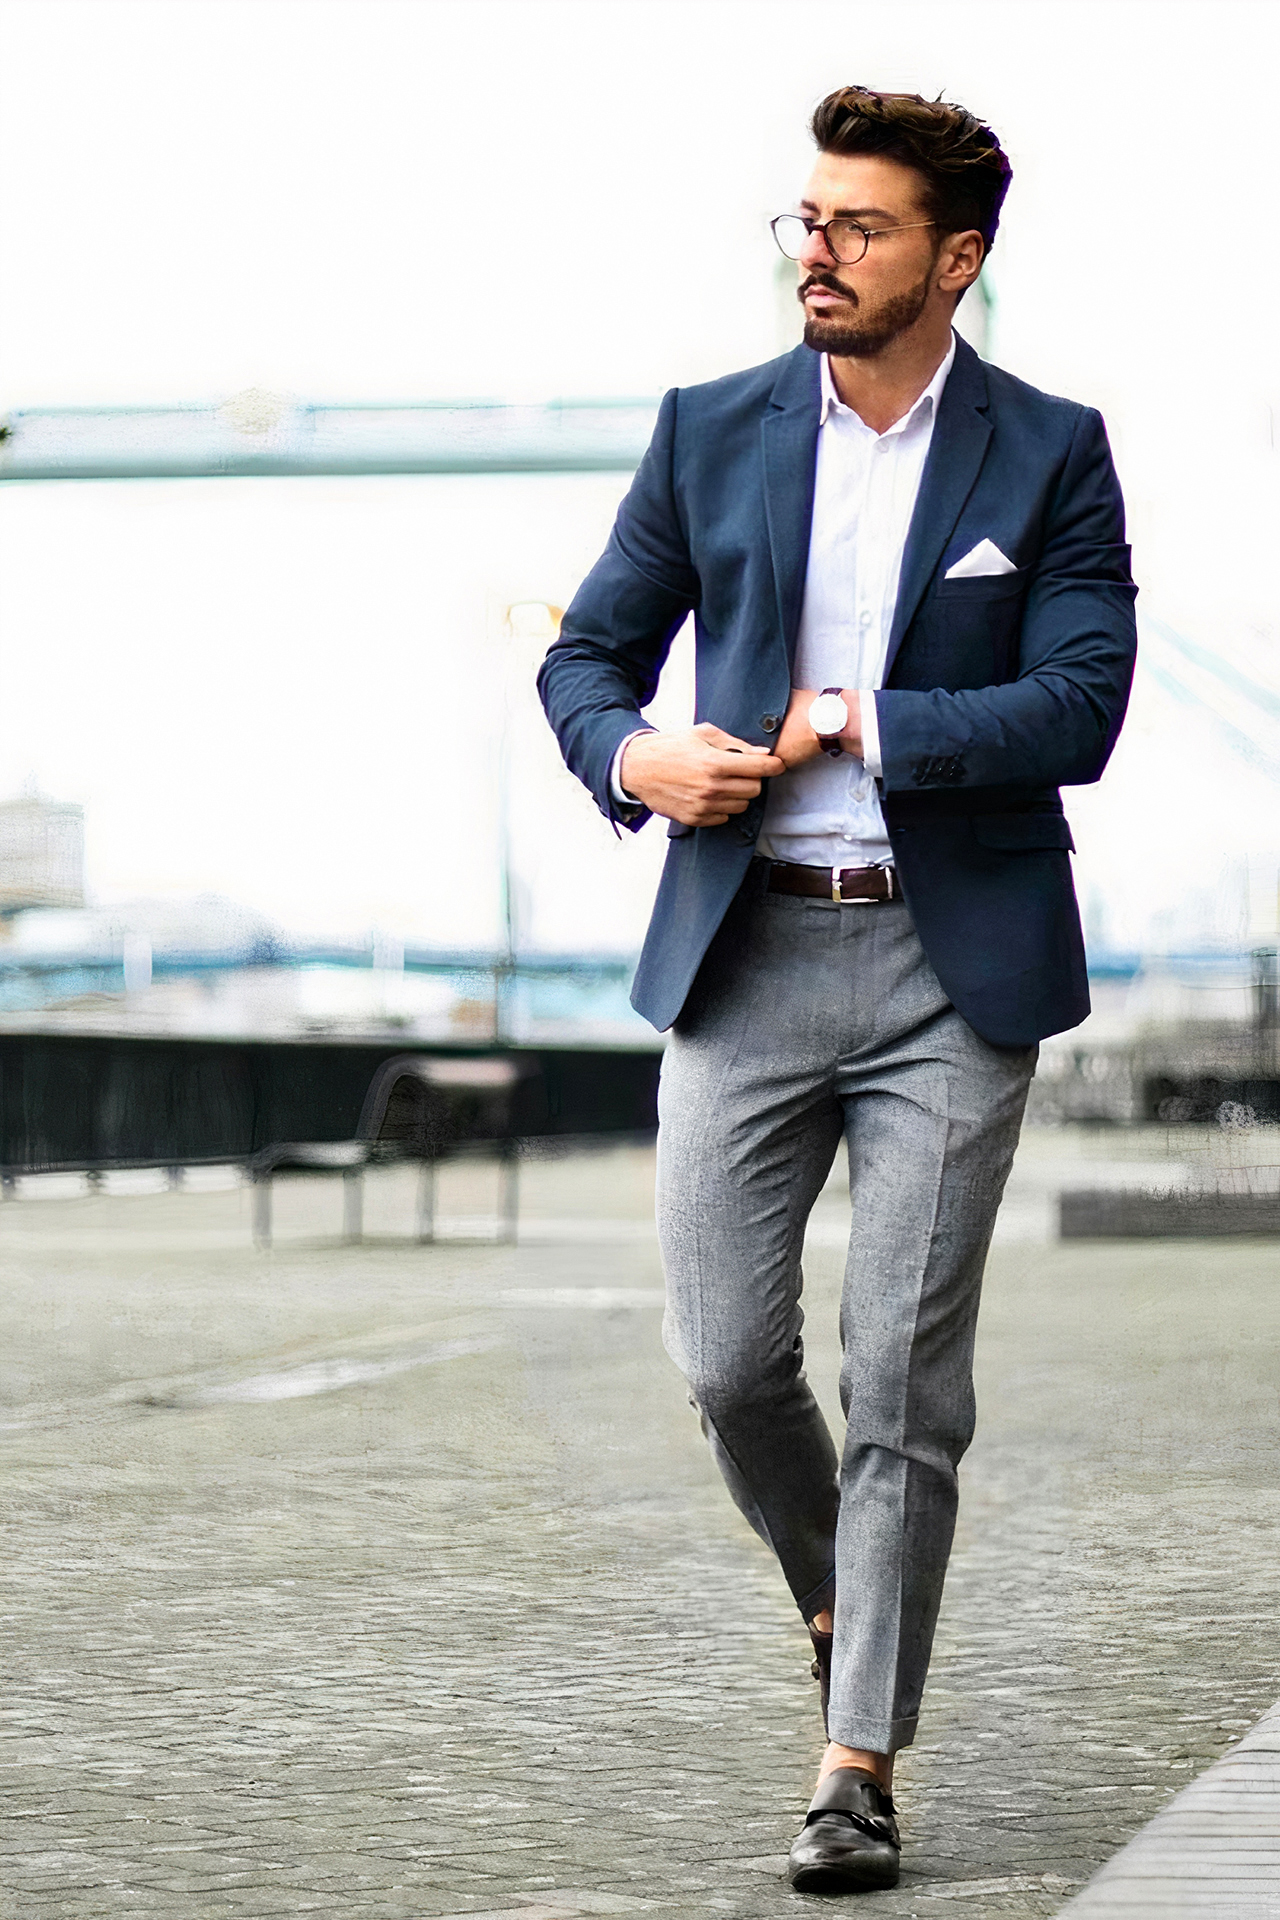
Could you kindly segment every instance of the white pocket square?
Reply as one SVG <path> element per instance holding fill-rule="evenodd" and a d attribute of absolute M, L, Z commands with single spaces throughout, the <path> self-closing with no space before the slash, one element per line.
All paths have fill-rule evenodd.
<path fill-rule="evenodd" d="M 948 579 L 967 578 L 1008 574 L 1018 571 L 1015 566 L 992 541 L 984 538 L 966 555 L 948 569 L 944 577 Z"/>

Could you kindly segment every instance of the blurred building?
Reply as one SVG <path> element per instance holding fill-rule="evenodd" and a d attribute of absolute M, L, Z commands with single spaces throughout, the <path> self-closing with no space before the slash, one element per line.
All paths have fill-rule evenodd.
<path fill-rule="evenodd" d="M 35 907 L 80 908 L 84 903 L 84 818 L 81 806 L 32 794 L 0 803 L 0 916 Z"/>

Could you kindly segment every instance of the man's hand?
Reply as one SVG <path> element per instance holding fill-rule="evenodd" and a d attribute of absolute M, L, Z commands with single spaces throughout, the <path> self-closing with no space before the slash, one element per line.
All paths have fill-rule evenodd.
<path fill-rule="evenodd" d="M 789 769 L 814 758 L 823 751 L 808 719 L 809 710 L 819 693 L 816 689 L 793 689 L 777 744 L 777 755 Z M 841 696 L 850 714 L 849 724 L 839 735 L 842 751 L 861 757 L 862 751 L 860 703 L 858 692 L 841 688 Z"/>
<path fill-rule="evenodd" d="M 656 814 L 694 827 L 722 825 L 730 816 L 743 813 L 749 802 L 760 793 L 762 780 L 784 772 L 784 761 L 767 750 L 743 741 L 706 722 L 676 734 L 653 731 L 636 735 L 625 747 L 619 772 L 621 787 Z"/>

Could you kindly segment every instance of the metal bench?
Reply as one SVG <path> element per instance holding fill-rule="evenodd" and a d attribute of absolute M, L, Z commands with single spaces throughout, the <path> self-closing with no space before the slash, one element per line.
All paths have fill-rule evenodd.
<path fill-rule="evenodd" d="M 366 1168 L 414 1161 L 420 1164 L 415 1240 L 422 1244 L 434 1240 L 436 1175 L 439 1162 L 466 1145 L 489 1142 L 497 1148 L 501 1172 L 498 1239 L 515 1241 L 518 1223 L 518 1144 L 512 1129 L 514 1091 L 520 1079 L 534 1068 L 511 1056 L 453 1056 L 405 1054 L 385 1062 L 374 1076 L 365 1099 L 354 1139 L 334 1142 L 282 1142 L 261 1149 L 247 1164 L 253 1190 L 252 1222 L 254 1243 L 263 1250 L 272 1244 L 273 1183 L 277 1175 L 310 1176 L 341 1174 L 344 1183 L 343 1242 L 355 1244 L 363 1238 L 363 1179 Z"/>

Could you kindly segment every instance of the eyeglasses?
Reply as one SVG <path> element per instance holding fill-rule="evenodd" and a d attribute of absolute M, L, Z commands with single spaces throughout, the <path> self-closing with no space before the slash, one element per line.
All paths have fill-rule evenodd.
<path fill-rule="evenodd" d="M 819 233 L 829 254 L 838 264 L 853 265 L 866 255 L 871 237 L 938 225 L 934 221 L 911 223 L 888 229 L 867 229 L 851 218 L 840 216 L 822 224 L 800 215 L 788 214 L 772 219 L 770 226 L 777 245 L 788 259 L 799 260 L 810 236 Z"/>

